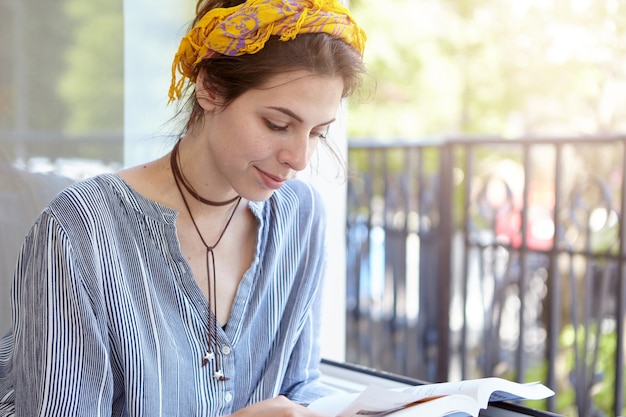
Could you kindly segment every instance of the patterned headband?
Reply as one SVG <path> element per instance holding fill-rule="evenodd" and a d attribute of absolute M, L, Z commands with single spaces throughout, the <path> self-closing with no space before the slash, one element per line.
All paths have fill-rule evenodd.
<path fill-rule="evenodd" d="M 362 54 L 366 38 L 365 32 L 356 24 L 348 9 L 340 4 L 338 0 L 249 0 L 235 7 L 213 9 L 206 14 L 202 18 L 181 41 L 172 66 L 172 80 L 169 92 L 169 102 L 181 98 L 185 77 L 195 82 L 195 66 L 203 60 L 220 55 L 237 56 L 256 53 L 262 49 L 271 35 L 278 35 L 281 41 L 293 40 L 298 34 L 323 32 L 340 39 L 352 46 Z M 183 76 L 177 80 L 177 71 Z"/>

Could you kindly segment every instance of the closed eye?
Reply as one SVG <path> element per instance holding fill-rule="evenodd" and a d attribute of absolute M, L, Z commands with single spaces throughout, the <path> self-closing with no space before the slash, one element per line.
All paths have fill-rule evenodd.
<path fill-rule="evenodd" d="M 329 129 L 329 125 L 335 121 L 334 118 L 324 123 L 320 123 L 316 128 L 324 129 L 324 131 L 317 133 L 313 132 L 309 135 L 317 138 L 321 140 L 325 140 Z M 301 124 L 304 120 L 292 111 L 286 108 L 282 107 L 276 107 L 272 106 L 268 108 L 274 110 L 289 116 Z M 277 131 L 283 131 L 287 130 L 289 126 L 287 125 L 284 126 L 276 124 L 265 118 L 266 123 L 270 129 Z"/>
<path fill-rule="evenodd" d="M 325 127 L 327 128 L 323 131 L 322 131 L 314 132 L 316 131 L 311 132 L 311 136 L 313 136 L 321 140 L 326 140 L 329 129 L 329 127 Z"/>
<path fill-rule="evenodd" d="M 263 118 L 264 122 L 269 129 L 273 131 L 280 132 L 286 132 L 289 128 L 289 124 L 285 124 L 285 125 L 273 122 L 271 120 Z M 329 129 L 327 125 L 323 131 L 311 131 L 309 135 L 313 138 L 321 140 L 326 140 Z"/>
<path fill-rule="evenodd" d="M 286 131 L 288 127 L 287 125 L 281 125 L 274 123 L 267 119 L 265 119 L 265 123 L 267 127 L 271 130 L 276 131 Z"/>

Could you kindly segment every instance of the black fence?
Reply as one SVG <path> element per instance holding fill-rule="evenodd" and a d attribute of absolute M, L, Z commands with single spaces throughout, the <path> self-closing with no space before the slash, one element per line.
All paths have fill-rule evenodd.
<path fill-rule="evenodd" d="M 539 379 L 557 391 L 557 395 L 539 406 L 570 416 L 611 416 L 624 415 L 624 336 L 626 244 L 622 217 L 626 211 L 626 136 L 608 137 L 507 140 L 480 138 L 392 144 L 350 143 L 347 227 L 347 361 L 434 382 L 495 375 L 523 382 Z"/>

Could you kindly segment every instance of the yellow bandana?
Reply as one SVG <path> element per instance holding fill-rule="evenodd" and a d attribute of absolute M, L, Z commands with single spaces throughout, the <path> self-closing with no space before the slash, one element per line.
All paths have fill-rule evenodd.
<path fill-rule="evenodd" d="M 338 0 L 248 0 L 238 6 L 227 8 L 217 8 L 208 12 L 199 22 L 181 41 L 172 66 L 172 81 L 169 93 L 170 102 L 181 97 L 185 77 L 195 82 L 194 69 L 198 63 L 205 59 L 220 55 L 237 56 L 256 53 L 262 49 L 271 35 L 279 35 L 281 42 L 295 38 L 297 34 L 312 33 L 326 33 L 343 40 L 363 54 L 366 37 L 364 32 L 355 22 L 347 8 L 340 4 Z M 177 70 L 184 77 L 177 80 Z"/>

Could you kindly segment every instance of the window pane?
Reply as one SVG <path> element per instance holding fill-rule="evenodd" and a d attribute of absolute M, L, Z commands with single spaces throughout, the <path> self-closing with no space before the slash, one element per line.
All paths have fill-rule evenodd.
<path fill-rule="evenodd" d="M 0 334 L 7 330 L 10 314 L 8 292 L 20 244 L 36 216 L 55 194 L 74 180 L 119 168 L 122 164 L 123 154 L 123 9 L 122 0 L 65 0 L 61 1 L 37 0 L 1 0 L 0 5 L 0 139 L 0 293 Z"/>
<path fill-rule="evenodd" d="M 73 169 L 44 165 L 41 158 L 48 158 L 52 164 L 59 159 L 83 159 L 94 160 L 106 165 L 122 162 L 123 105 L 123 21 L 121 0 L 92 0 L 88 2 L 81 0 L 49 1 L 33 0 L 6 0 L 0 4 L 0 51 L 3 57 L 0 63 L 0 102 L 3 108 L 0 117 L 0 136 L 3 152 L 10 161 L 28 166 L 32 170 L 54 170 L 60 173 L 77 176 Z"/>

